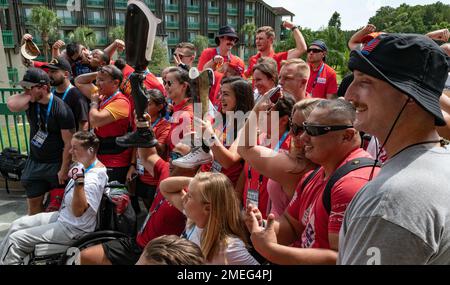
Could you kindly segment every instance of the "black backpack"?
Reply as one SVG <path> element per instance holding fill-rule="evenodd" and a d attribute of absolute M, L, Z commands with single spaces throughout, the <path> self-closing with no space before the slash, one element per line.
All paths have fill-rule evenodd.
<path fill-rule="evenodd" d="M 17 181 L 21 179 L 22 172 L 25 166 L 26 161 L 28 156 L 20 153 L 17 149 L 9 147 L 4 149 L 0 154 L 0 172 L 3 177 L 8 180 Z"/>
<path fill-rule="evenodd" d="M 374 166 L 375 162 L 373 159 L 367 158 L 358 158 L 350 161 L 345 164 L 337 169 L 331 176 L 326 185 L 323 194 L 322 201 L 325 208 L 329 216 L 331 210 L 331 190 L 335 183 L 340 179 L 349 173 L 355 170 L 366 167 L 370 167 Z M 302 184 L 302 190 L 306 186 L 317 173 L 321 167 L 318 167 L 306 178 Z M 379 162 L 375 166 L 380 167 Z"/>

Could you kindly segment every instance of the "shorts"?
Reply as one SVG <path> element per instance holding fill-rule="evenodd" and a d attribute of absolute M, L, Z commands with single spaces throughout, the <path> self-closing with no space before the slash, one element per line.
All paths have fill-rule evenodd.
<path fill-rule="evenodd" d="M 110 260 L 113 265 L 135 265 L 143 251 L 137 244 L 135 238 L 130 238 L 125 237 L 123 238 L 115 239 L 102 244 L 103 249 L 107 258 Z"/>
<path fill-rule="evenodd" d="M 150 199 L 152 202 L 155 196 L 157 186 L 155 185 L 150 185 L 143 182 L 138 178 L 136 180 L 136 186 L 135 195 L 144 199 Z"/>
<path fill-rule="evenodd" d="M 125 184 L 126 180 L 126 178 L 129 168 L 129 166 L 125 166 L 127 167 L 107 167 L 107 173 L 109 180 L 107 181 L 111 182 L 113 181 L 117 181 L 121 184 Z"/>
<path fill-rule="evenodd" d="M 61 167 L 61 163 L 42 163 L 31 159 L 27 159 L 21 178 L 21 182 L 26 191 L 27 198 L 35 198 L 43 195 L 53 189 L 58 188 L 59 184 L 58 178 L 57 174 Z"/>

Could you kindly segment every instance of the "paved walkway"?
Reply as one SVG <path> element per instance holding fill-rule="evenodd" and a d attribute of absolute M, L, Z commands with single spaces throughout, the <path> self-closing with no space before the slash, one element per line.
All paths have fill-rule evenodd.
<path fill-rule="evenodd" d="M 12 221 L 27 214 L 27 206 L 25 192 L 22 190 L 15 190 L 11 189 L 9 195 L 4 188 L 0 188 L 0 239 L 1 241 L 6 234 Z"/>

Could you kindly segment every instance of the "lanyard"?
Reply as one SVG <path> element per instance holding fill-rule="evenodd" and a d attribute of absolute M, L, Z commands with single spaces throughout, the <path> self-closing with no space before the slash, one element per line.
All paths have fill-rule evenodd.
<path fill-rule="evenodd" d="M 289 131 L 285 131 L 281 139 L 278 143 L 274 149 L 275 152 L 279 152 L 278 151 L 281 146 L 285 141 L 289 133 Z M 248 188 L 250 188 L 250 184 L 252 176 L 251 173 L 251 166 L 249 166 L 248 169 Z M 263 180 L 263 175 L 260 174 L 259 176 L 258 183 L 258 188 L 257 190 L 259 191 L 261 184 L 262 186 Z"/>
<path fill-rule="evenodd" d="M 324 65 L 326 64 L 323 63 L 317 74 L 312 86 L 311 94 L 311 98 L 312 97 L 314 89 L 317 83 L 317 81 L 324 68 Z"/>
<path fill-rule="evenodd" d="M 53 101 L 53 95 L 51 92 L 49 103 L 47 107 L 46 115 L 45 120 L 45 129 L 47 132 L 47 128 L 48 120 L 50 116 L 51 109 Z M 39 102 L 36 106 L 37 112 L 37 119 L 39 123 L 41 121 L 40 116 L 40 105 Z"/>
<path fill-rule="evenodd" d="M 231 53 L 230 51 L 227 55 L 227 58 L 228 62 L 231 62 Z M 217 55 L 220 55 L 219 47 L 217 47 L 216 50 Z"/>
<path fill-rule="evenodd" d="M 108 102 L 113 98 L 119 93 L 119 90 L 117 90 L 114 94 L 101 103 L 100 106 L 101 107 L 105 106 L 107 102 Z"/>
<path fill-rule="evenodd" d="M 154 128 L 158 123 L 161 119 L 161 116 L 159 116 L 157 120 L 153 123 L 152 123 L 151 127 Z"/>
<path fill-rule="evenodd" d="M 148 68 L 144 71 L 144 76 L 147 76 L 150 72 Z M 127 77 L 127 81 L 129 81 L 129 79 L 133 73 L 132 71 Z"/>
<path fill-rule="evenodd" d="M 66 188 L 64 195 L 65 197 L 74 187 L 75 182 L 72 178 L 67 185 Z M 92 164 L 85 169 L 84 174 L 85 174 L 90 170 L 97 164 L 98 160 L 96 159 Z M 65 207 L 65 203 L 62 203 L 61 209 L 63 209 Z M 64 199 L 63 201 L 64 202 Z"/>
<path fill-rule="evenodd" d="M 63 101 L 65 101 L 65 97 L 66 99 L 68 93 L 72 87 L 75 87 L 71 84 L 69 84 L 69 85 L 64 92 L 62 98 Z M 57 91 L 56 90 L 56 89 L 54 89 L 52 93 Z"/>
<path fill-rule="evenodd" d="M 86 173 L 90 170 L 97 164 L 98 160 L 96 159 L 92 164 L 85 169 L 84 173 Z"/>

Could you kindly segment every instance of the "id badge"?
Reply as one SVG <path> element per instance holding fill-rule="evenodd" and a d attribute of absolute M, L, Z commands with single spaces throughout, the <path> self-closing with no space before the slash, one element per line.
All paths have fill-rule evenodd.
<path fill-rule="evenodd" d="M 249 189 L 247 193 L 247 197 L 246 206 L 247 208 L 250 203 L 257 207 L 259 206 L 259 193 L 258 191 L 253 189 Z"/>
<path fill-rule="evenodd" d="M 138 174 L 140 175 L 144 175 L 144 170 L 145 172 L 144 166 L 141 164 L 140 159 L 137 159 L 136 165 L 137 171 Z"/>
<path fill-rule="evenodd" d="M 141 234 L 144 230 L 146 226 L 148 221 L 150 218 L 152 213 L 150 211 L 147 216 L 146 217 L 146 218 L 143 223 L 140 230 L 139 229 L 139 234 Z"/>
<path fill-rule="evenodd" d="M 39 130 L 35 135 L 31 141 L 32 144 L 38 148 L 41 148 L 45 141 L 48 135 L 48 133 L 41 130 Z"/>
<path fill-rule="evenodd" d="M 222 171 L 222 167 L 221 164 L 214 160 L 212 164 L 211 171 L 211 172 L 216 173 L 220 173 Z"/>

